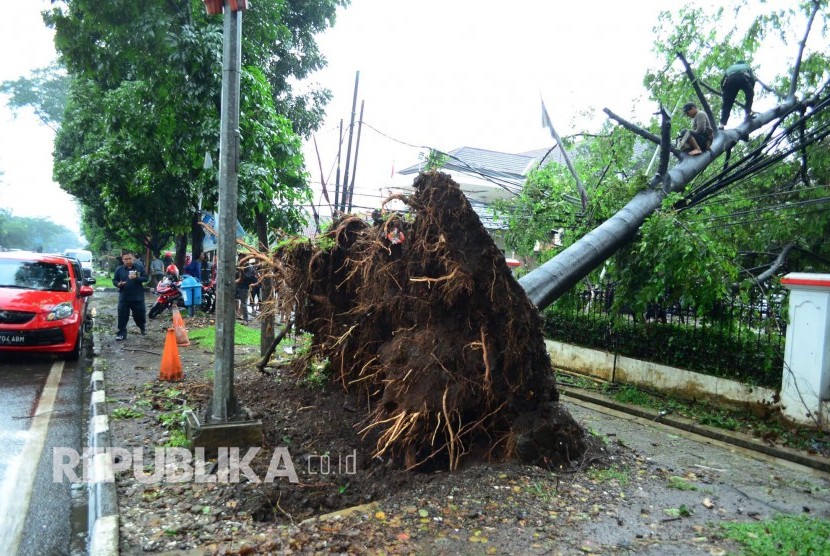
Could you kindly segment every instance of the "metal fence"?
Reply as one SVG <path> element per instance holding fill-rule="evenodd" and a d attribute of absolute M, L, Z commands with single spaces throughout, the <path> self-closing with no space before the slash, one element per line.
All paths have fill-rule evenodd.
<path fill-rule="evenodd" d="M 786 296 L 783 290 L 762 295 L 759 291 L 745 299 L 734 297 L 707 311 L 675 304 L 652 303 L 642 312 L 635 313 L 620 299 L 615 305 L 615 287 L 608 286 L 588 291 L 573 291 L 556 301 L 546 318 L 546 333 L 553 339 L 606 350 L 610 352 L 720 376 L 727 376 L 766 385 L 780 384 L 786 333 Z"/>

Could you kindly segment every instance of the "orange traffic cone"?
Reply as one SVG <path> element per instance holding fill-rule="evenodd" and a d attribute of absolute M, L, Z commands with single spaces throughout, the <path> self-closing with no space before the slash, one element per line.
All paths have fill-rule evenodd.
<path fill-rule="evenodd" d="M 183 379 L 183 373 L 182 364 L 179 356 L 177 343 L 173 327 L 168 329 L 166 336 L 165 344 L 161 362 L 159 379 L 163 381 L 179 381 Z"/>
<path fill-rule="evenodd" d="M 188 334 L 182 317 L 178 308 L 174 306 L 172 311 L 173 315 L 173 325 L 178 346 L 182 347 L 186 347 L 190 345 Z"/>

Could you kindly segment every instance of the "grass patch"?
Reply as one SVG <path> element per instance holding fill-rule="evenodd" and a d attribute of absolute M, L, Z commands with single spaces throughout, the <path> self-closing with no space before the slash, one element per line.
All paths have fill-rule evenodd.
<path fill-rule="evenodd" d="M 534 481 L 525 487 L 526 491 L 535 498 L 546 503 L 557 497 L 558 494 L 557 489 L 557 482 L 539 481 Z"/>
<path fill-rule="evenodd" d="M 139 418 L 144 416 L 143 414 L 128 407 L 121 407 L 113 410 L 110 414 L 110 418 L 115 419 L 132 419 Z"/>
<path fill-rule="evenodd" d="M 629 481 L 629 473 L 627 469 L 614 465 L 605 469 L 595 468 L 591 468 L 587 474 L 590 479 L 600 483 L 615 481 L 617 481 L 620 486 L 626 485 Z"/>
<path fill-rule="evenodd" d="M 190 442 L 187 438 L 185 431 L 177 429 L 176 430 L 172 430 L 168 440 L 165 444 L 165 446 L 172 447 L 181 447 L 190 448 Z"/>
<path fill-rule="evenodd" d="M 325 387 L 331 379 L 332 373 L 332 369 L 328 359 L 321 360 L 313 357 L 306 374 L 303 377 L 304 384 L 313 389 L 321 389 Z"/>
<path fill-rule="evenodd" d="M 597 392 L 620 402 L 680 416 L 691 419 L 700 424 L 732 431 L 740 431 L 758 438 L 790 448 L 830 457 L 830 434 L 824 431 L 805 428 L 796 428 L 769 417 L 758 417 L 746 412 L 730 411 L 705 402 L 684 400 L 628 385 L 608 383 L 600 384 L 585 379 L 574 381 L 570 375 L 557 375 L 557 379 L 564 387 L 572 383 L 580 388 Z"/>
<path fill-rule="evenodd" d="M 252 328 L 239 323 L 235 323 L 234 332 L 234 345 L 260 346 L 260 330 L 257 328 Z M 215 350 L 215 338 L 216 332 L 215 325 L 203 328 L 188 330 L 188 338 L 191 342 L 195 342 L 206 349 Z"/>
<path fill-rule="evenodd" d="M 783 554 L 816 555 L 830 554 L 830 522 L 803 516 L 782 516 L 761 522 L 737 523 L 727 523 L 720 526 L 726 537 L 731 538 L 744 546 L 745 554 L 761 556 L 775 556 Z"/>
<path fill-rule="evenodd" d="M 646 406 L 650 405 L 652 401 L 649 395 L 641 390 L 627 385 L 625 385 L 620 388 L 612 392 L 612 398 L 619 402 L 634 405 Z"/>
<path fill-rule="evenodd" d="M 692 484 L 685 479 L 681 477 L 675 476 L 670 476 L 668 482 L 667 487 L 683 491 L 698 490 L 696 486 Z"/>

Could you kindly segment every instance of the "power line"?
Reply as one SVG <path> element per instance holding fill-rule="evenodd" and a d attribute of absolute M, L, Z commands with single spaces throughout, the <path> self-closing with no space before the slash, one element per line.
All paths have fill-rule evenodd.
<path fill-rule="evenodd" d="M 771 135 L 757 147 L 749 151 L 733 166 L 724 170 L 690 191 L 684 198 L 685 205 L 678 208 L 683 211 L 702 203 L 733 183 L 761 173 L 790 155 L 826 138 L 830 133 L 830 122 L 824 122 L 812 128 L 795 142 L 790 142 L 789 146 L 777 151 L 773 150 L 788 138 L 806 122 L 821 114 L 830 104 L 830 97 L 826 97 L 816 104 L 811 112 L 800 117 L 788 127 L 779 130 L 775 136 Z M 769 153 L 764 157 L 763 152 Z"/>
<path fill-rule="evenodd" d="M 713 221 L 745 215 L 754 214 L 772 211 L 785 210 L 805 206 L 830 202 L 830 196 L 793 202 L 787 202 L 787 204 L 771 205 L 738 211 L 733 212 L 728 214 L 689 219 L 687 220 L 690 222 Z"/>
<path fill-rule="evenodd" d="M 708 229 L 717 229 L 758 223 L 782 221 L 782 220 L 789 219 L 799 218 L 806 215 L 815 213 L 826 212 L 826 208 L 819 208 L 817 209 L 805 210 L 789 215 L 785 219 L 782 215 L 772 216 L 766 218 L 746 219 L 728 223 L 722 223 L 712 226 L 704 226 Z"/>

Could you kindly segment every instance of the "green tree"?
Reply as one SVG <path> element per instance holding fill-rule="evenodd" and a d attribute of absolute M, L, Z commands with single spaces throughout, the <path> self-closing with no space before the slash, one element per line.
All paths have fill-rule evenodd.
<path fill-rule="evenodd" d="M 0 209 L 0 246 L 6 249 L 18 249 L 56 253 L 68 248 L 78 247 L 80 243 L 77 234 L 65 227 L 54 223 L 46 218 L 14 217 L 8 209 Z"/>
<path fill-rule="evenodd" d="M 8 106 L 13 110 L 18 110 L 26 106 L 31 107 L 43 123 L 54 129 L 59 125 L 65 109 L 69 87 L 69 78 L 64 70 L 56 63 L 48 67 L 34 70 L 29 77 L 21 77 L 16 80 L 7 81 L 0 84 L 0 93 L 8 95 Z"/>
<path fill-rule="evenodd" d="M 794 62 L 788 74 L 773 78 L 761 98 L 772 99 L 778 106 L 716 136 L 711 155 L 684 158 L 669 168 L 670 156 L 680 157 L 670 141 L 687 121 L 672 120 L 668 108 L 643 128 L 606 111 L 620 126 L 604 131 L 580 147 L 578 169 L 589 185 L 590 206 L 585 212 L 574 202 L 572 178 L 559 168 L 544 168 L 529 178 L 527 191 L 502 210 L 511 225 L 510 243 L 526 253 L 536 240 L 548 240 L 553 229 L 564 228 L 563 246 L 555 248 L 549 261 L 520 280 L 534 302 L 543 308 L 581 279 L 603 272 L 644 303 L 667 298 L 709 306 L 737 279 L 762 279 L 766 270 L 780 270 L 782 260 L 801 270 L 827 258 L 826 236 L 830 222 L 826 210 L 819 219 L 812 211 L 828 201 L 826 124 L 828 52 L 825 31 L 827 17 L 826 2 L 805 2 L 785 10 L 758 14 L 741 34 L 735 25 L 736 13 L 720 11 L 712 14 L 688 8 L 662 15 L 656 29 L 659 68 L 647 71 L 645 80 L 658 107 L 673 107 L 695 99 L 705 111 L 712 112 L 708 99 L 716 96 L 723 68 L 738 58 L 752 59 L 758 46 L 777 37 L 793 52 Z M 643 161 L 627 148 L 626 134 L 645 144 L 654 143 L 660 156 L 656 168 L 650 164 L 652 146 Z M 805 50 L 808 38 L 819 45 Z M 742 2 L 734 8 L 740 14 L 745 7 Z M 778 257 L 786 250 L 789 258 Z"/>
<path fill-rule="evenodd" d="M 201 1 L 178 2 L 114 0 L 103 5 L 92 0 L 72 0 L 50 11 L 46 21 L 56 29 L 56 45 L 73 83 L 65 118 L 56 142 L 55 177 L 63 187 L 93 209 L 86 214 L 123 245 L 148 247 L 153 252 L 169 243 L 169 232 L 180 238 L 195 228 L 199 208 L 217 209 L 216 169 L 204 170 L 205 152 L 217 159 L 221 81 L 222 18 L 208 18 Z M 336 7 L 346 2 L 328 1 L 295 3 L 267 0 L 245 11 L 243 28 L 242 157 L 240 168 L 240 220 L 247 229 L 254 225 L 254 205 L 270 224 L 300 222 L 293 202 L 304 197 L 307 184 L 296 182 L 302 167 L 298 140 L 289 136 L 292 127 L 308 132 L 318 127 L 327 95 L 293 96 L 289 84 L 323 62 L 312 36 L 333 22 Z M 286 131 L 286 115 L 298 118 Z M 273 83 L 283 85 L 279 90 L 262 86 Z M 193 245 L 197 255 L 202 245 Z M 278 75 L 274 71 L 296 72 Z"/>

